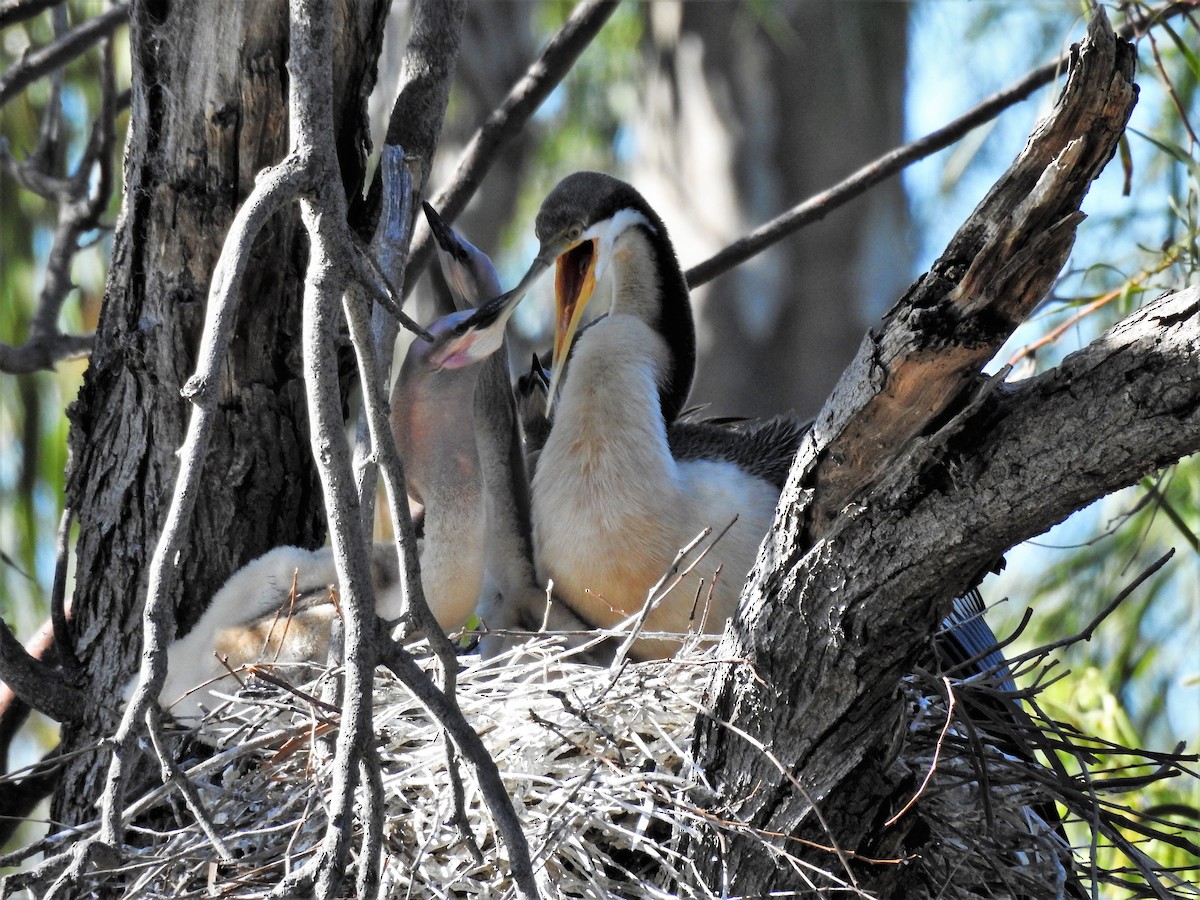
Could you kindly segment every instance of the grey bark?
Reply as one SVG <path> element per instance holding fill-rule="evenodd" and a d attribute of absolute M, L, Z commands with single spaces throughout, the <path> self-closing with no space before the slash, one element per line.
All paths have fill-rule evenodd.
<path fill-rule="evenodd" d="M 287 150 L 286 84 L 287 6 L 281 2 L 248 4 L 208 0 L 204 11 L 143 1 L 131 7 L 132 115 L 125 170 L 125 195 L 95 348 L 79 399 L 73 406 L 68 501 L 79 517 L 74 649 L 85 667 L 88 689 L 98 705 L 113 706 L 137 659 L 149 561 L 173 482 L 188 411 L 179 391 L 193 369 L 209 281 L 229 223 L 260 169 L 281 159 Z M 308 436 L 299 355 L 301 281 L 306 252 L 295 213 L 278 216 L 260 237 L 245 283 L 220 398 L 217 424 L 172 598 L 181 630 L 190 627 L 217 586 L 242 563 L 283 542 L 313 547 L 323 539 L 324 521 L 315 471 L 307 452 Z M 364 99 L 371 86 L 385 3 L 341 5 L 336 29 L 334 126 L 347 192 L 361 188 L 365 128 Z M 92 818 L 102 760 L 93 752 L 71 763 L 53 803 L 53 818 L 67 824 Z M 98 736 L 67 727 L 62 734 L 66 751 L 93 745 Z"/>
<path fill-rule="evenodd" d="M 890 839 L 871 832 L 891 796 L 886 771 L 902 714 L 898 680 L 928 655 L 928 637 L 958 594 L 1010 546 L 1047 528 L 1087 503 L 1200 448 L 1200 389 L 1195 378 L 1200 342 L 1197 294 L 1193 291 L 1148 307 L 1051 373 L 1013 388 L 970 394 L 980 368 L 1045 293 L 1070 250 L 1087 186 L 1111 157 L 1135 99 L 1132 47 L 1113 38 L 1106 19 L 1097 12 L 1055 112 L 1038 126 L 1021 155 L 952 241 L 946 253 L 885 319 L 880 334 L 869 333 L 803 445 L 734 626 L 725 636 L 720 655 L 749 660 L 749 667 L 724 669 L 714 685 L 712 715 L 701 723 L 699 758 L 730 817 L 772 834 L 792 834 L 854 852 Z M 750 895 L 791 885 L 758 841 L 748 836 L 722 849 L 706 843 L 701 864 L 711 884 L 728 872 L 732 891 Z M 860 885 L 892 897 L 902 876 L 898 866 L 859 869 Z M 840 861 L 813 849 L 809 860 L 840 871 Z M 725 729 L 732 721 L 752 742 Z"/>

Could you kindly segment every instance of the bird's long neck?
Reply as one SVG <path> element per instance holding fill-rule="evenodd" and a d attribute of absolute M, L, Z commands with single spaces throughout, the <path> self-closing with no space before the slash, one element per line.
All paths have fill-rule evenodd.
<path fill-rule="evenodd" d="M 614 519 L 623 502 L 640 506 L 674 482 L 674 464 L 667 442 L 659 388 L 663 368 L 669 364 L 670 351 L 659 333 L 636 315 L 620 311 L 619 304 L 614 312 L 588 330 L 577 341 L 560 398 L 554 424 L 541 455 L 535 479 L 535 496 L 562 492 L 566 501 L 577 489 L 612 512 Z"/>
<path fill-rule="evenodd" d="M 655 232 L 640 227 L 632 228 L 619 237 L 613 251 L 609 276 L 613 293 L 613 312 L 630 314 L 642 320 L 660 337 L 667 351 L 657 372 L 660 414 L 666 421 L 673 421 L 684 408 L 694 377 L 696 347 L 694 325 L 686 283 L 663 226 L 659 223 Z"/>

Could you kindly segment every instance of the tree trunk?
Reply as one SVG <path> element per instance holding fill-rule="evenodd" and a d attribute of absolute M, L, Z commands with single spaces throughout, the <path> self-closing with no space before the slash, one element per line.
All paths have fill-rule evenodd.
<path fill-rule="evenodd" d="M 137 660 L 149 564 L 174 479 L 189 408 L 179 393 L 193 369 L 210 279 L 230 222 L 261 168 L 282 158 L 287 150 L 288 11 L 286 3 L 210 0 L 191 6 L 145 1 L 131 7 L 132 97 L 123 204 L 95 347 L 79 398 L 71 410 L 69 504 L 79 518 L 74 645 L 96 703 L 113 707 Z M 307 253 L 296 212 L 282 214 L 260 235 L 242 297 L 220 403 L 224 420 L 215 434 L 191 525 L 190 551 L 178 559 L 177 624 L 182 632 L 196 620 L 210 594 L 240 565 L 282 542 L 315 547 L 324 537 L 324 514 L 309 445 L 299 354 L 300 302 Z M 336 20 L 335 113 L 341 169 L 348 194 L 361 190 L 366 143 L 365 99 L 372 86 L 387 2 L 341 3 Z M 72 762 L 53 800 L 53 819 L 69 825 L 92 818 L 106 759 L 93 751 Z M 94 746 L 98 736 L 63 727 L 63 749 L 68 752 Z"/>
<path fill-rule="evenodd" d="M 928 638 L 956 596 L 1009 547 L 1050 527 L 1075 510 L 1200 447 L 1200 418 L 1194 372 L 1199 316 L 1194 292 L 1148 308 L 1051 373 L 981 400 L 965 390 L 1008 335 L 1046 293 L 1069 252 L 1086 188 L 1111 157 L 1135 100 L 1132 47 L 1114 38 L 1107 20 L 1097 11 L 1054 114 L 1039 124 L 1022 154 L 955 237 L 947 251 L 866 340 L 802 445 L 774 526 L 718 656 L 749 663 L 729 666 L 714 683 L 712 713 L 700 727 L 698 759 L 723 803 L 719 815 L 750 826 L 742 839 L 705 843 L 701 866 L 710 882 L 747 896 L 804 884 L 777 865 L 762 835 L 796 835 L 815 843 L 799 855 L 840 875 L 845 865 L 858 873 L 860 887 L 894 897 L 903 866 L 853 866 L 817 845 L 872 855 L 891 839 L 879 830 L 900 790 L 888 770 L 897 750 L 903 704 L 899 680 L 929 656 Z M 1130 433 L 1156 429 L 1136 454 L 1126 452 Z"/>

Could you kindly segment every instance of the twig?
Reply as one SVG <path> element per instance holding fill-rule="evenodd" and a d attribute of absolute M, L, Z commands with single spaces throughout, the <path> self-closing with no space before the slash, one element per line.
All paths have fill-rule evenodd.
<path fill-rule="evenodd" d="M 362 782 L 366 785 L 366 807 L 360 818 L 363 829 L 355 896 L 360 900 L 378 900 L 382 897 L 381 864 L 383 852 L 383 835 L 385 820 L 384 795 L 380 762 L 376 753 L 365 754 L 360 761 Z"/>
<path fill-rule="evenodd" d="M 331 898 L 338 892 L 349 853 L 355 815 L 355 797 L 361 761 L 373 753 L 371 721 L 372 676 L 375 663 L 375 620 L 369 553 L 359 521 L 351 455 L 343 428 L 334 342 L 338 303 L 350 277 L 355 245 L 346 221 L 348 209 L 336 152 L 328 125 L 333 119 L 333 13 L 331 0 L 294 0 L 290 5 L 289 105 L 292 146 L 305 159 L 315 181 L 301 198 L 301 217 L 309 236 L 310 249 L 304 289 L 302 335 L 305 390 L 309 413 L 311 447 L 323 490 L 335 565 L 341 588 L 344 666 L 342 718 L 335 744 L 335 767 L 330 792 L 328 825 L 320 851 L 306 864 L 304 877 L 312 876 L 317 898 Z"/>
<path fill-rule="evenodd" d="M 511 873 L 520 895 L 527 900 L 537 900 L 540 896 L 533 873 L 529 847 L 511 800 L 506 791 L 498 768 L 478 736 L 446 696 L 436 689 L 409 654 L 391 640 L 382 640 L 379 647 L 380 661 L 393 671 L 419 702 L 446 728 L 474 766 L 481 792 L 508 849 Z"/>
<path fill-rule="evenodd" d="M 369 249 L 378 266 L 381 276 L 392 288 L 394 297 L 403 298 L 394 286 L 403 284 L 409 244 L 413 194 L 412 175 L 403 147 L 386 145 L 383 149 L 379 166 L 382 183 L 381 215 Z M 378 479 L 378 463 L 372 447 L 368 417 L 364 409 L 360 413 L 357 426 L 354 463 L 363 532 L 370 540 L 374 529 L 375 496 Z M 392 357 L 398 330 L 396 319 L 377 308 L 372 310 L 370 318 L 370 343 L 375 353 L 374 376 L 377 384 L 389 384 Z"/>
<path fill-rule="evenodd" d="M 908 166 L 945 148 L 1050 82 L 1065 69 L 1069 57 L 1064 56 L 1038 67 L 1013 84 L 989 97 L 962 115 L 923 137 L 890 151 L 859 169 L 832 187 L 809 198 L 769 221 L 685 272 L 685 277 L 690 287 L 702 285 L 764 250 L 808 224 L 822 219 L 831 212 Z M 1145 21 L 1151 23 L 1161 21 L 1195 7 L 1195 3 L 1171 3 L 1154 11 Z M 1123 37 L 1135 37 L 1147 31 L 1151 24 L 1128 23 L 1116 31 Z"/>
<path fill-rule="evenodd" d="M 1056 650 L 1077 643 L 1090 640 L 1098 626 L 1137 588 L 1160 569 L 1174 556 L 1175 551 L 1172 547 L 1162 556 L 1140 574 L 1102 609 L 1082 630 L 1074 634 L 1047 644 L 1021 655 L 1013 657 L 1010 661 L 1010 665 L 1015 665 L 1030 659 L 1043 657 Z"/>
<path fill-rule="evenodd" d="M 0 9 L 0 30 L 9 26 L 38 15 L 50 7 L 60 4 L 65 5 L 65 0 L 8 0 Z"/>
<path fill-rule="evenodd" d="M 431 202 L 445 221 L 450 225 L 464 209 L 502 149 L 527 123 L 539 106 L 570 71 L 574 64 L 618 6 L 619 0 L 585 0 L 576 5 L 569 18 L 538 55 L 498 107 L 488 117 L 468 142 L 455 173 L 448 184 L 437 193 Z M 433 246 L 429 230 L 420 228 L 412 252 L 406 291 L 413 285 L 429 260 Z"/>
<path fill-rule="evenodd" d="M 939 737 L 935 745 L 934 755 L 922 783 L 907 803 L 894 815 L 883 824 L 885 828 L 891 827 L 907 813 L 923 794 L 934 776 L 945 740 L 951 724 L 956 703 L 954 692 L 949 678 L 942 676 L 942 682 L 948 699 L 944 723 Z M 991 792 L 984 791 L 985 796 Z"/>
<path fill-rule="evenodd" d="M 148 714 L 145 719 L 149 736 L 160 765 L 161 778 L 164 785 L 176 787 L 181 794 L 188 809 L 222 861 L 227 863 L 233 861 L 234 856 L 217 831 L 193 784 L 180 769 L 166 745 L 160 716 Z"/>
<path fill-rule="evenodd" d="M 64 65 L 85 52 L 88 48 L 116 30 L 128 18 L 128 5 L 120 4 L 85 22 L 77 28 L 47 45 L 31 53 L 8 69 L 0 78 L 0 108 L 32 82 Z"/>
<path fill-rule="evenodd" d="M 100 717 L 95 703 L 81 690 L 68 683 L 59 672 L 32 656 L 15 636 L 4 621 L 0 619 L 0 680 L 22 701 L 60 722 L 97 725 Z"/>
<path fill-rule="evenodd" d="M 174 624 L 173 596 L 176 574 L 174 561 L 182 548 L 199 488 L 201 471 L 216 420 L 217 384 L 229 343 L 238 294 L 254 238 L 271 217 L 306 185 L 306 174 L 297 158 L 290 156 L 278 165 L 262 173 L 249 197 L 235 216 L 212 276 L 196 371 L 180 392 L 194 404 L 183 446 L 179 450 L 180 464 L 169 509 L 151 561 L 149 586 L 143 613 L 143 649 L 138 682 L 113 741 L 113 754 L 101 803 L 101 840 L 108 844 L 118 843 L 122 829 L 121 811 L 127 774 L 126 761 L 133 746 L 133 736 L 147 710 L 157 711 L 156 699 L 166 676 L 166 649 Z"/>
<path fill-rule="evenodd" d="M 56 538 L 56 559 L 50 599 L 51 620 L 58 661 L 68 682 L 77 683 L 82 676 L 82 668 L 75 652 L 72 619 L 71 599 L 66 595 L 66 583 L 69 566 L 70 544 L 70 530 L 75 511 L 68 506 L 64 506 Z"/>

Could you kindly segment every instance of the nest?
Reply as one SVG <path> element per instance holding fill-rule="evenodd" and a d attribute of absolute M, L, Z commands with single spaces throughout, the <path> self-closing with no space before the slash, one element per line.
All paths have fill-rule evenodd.
<path fill-rule="evenodd" d="M 702 809 L 701 799 L 712 796 L 690 753 L 695 719 L 717 659 L 712 648 L 669 661 L 628 665 L 618 672 L 572 661 L 549 639 L 522 646 L 520 661 L 463 656 L 457 695 L 460 708 L 495 760 L 523 825 L 540 881 L 564 898 L 712 897 L 689 858 L 704 829 L 735 829 Z M 129 851 L 118 868 L 92 868 L 86 879 L 113 897 L 262 897 L 308 858 L 324 837 L 332 758 L 330 713 L 312 698 L 320 685 L 297 691 L 253 683 L 203 723 L 204 742 L 183 766 L 234 861 L 220 862 L 213 844 L 168 787 L 158 786 L 130 807 Z M 985 741 L 970 717 L 988 707 L 991 687 L 919 675 L 904 682 L 909 717 L 890 774 L 903 793 L 900 826 L 884 830 L 903 864 L 905 892 L 954 898 L 1071 896 L 1071 851 L 1058 830 L 1036 812 L 1064 792 L 1052 769 L 1005 751 L 1004 740 Z M 381 669 L 375 685 L 375 727 L 386 804 L 382 875 L 387 897 L 501 898 L 514 896 L 506 855 L 469 764 L 458 761 L 465 825 L 456 824 L 456 791 L 441 730 L 403 685 Z M 835 861 L 824 874 L 807 861 L 793 860 L 816 890 L 846 890 L 845 876 Z M 355 860 L 343 888 L 352 897 Z M 1078 781 L 1068 777 L 1075 809 Z M 1178 896 L 1197 896 L 1177 883 Z M 775 841 L 776 858 L 788 855 Z"/>

